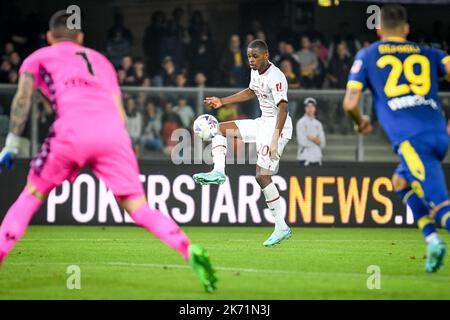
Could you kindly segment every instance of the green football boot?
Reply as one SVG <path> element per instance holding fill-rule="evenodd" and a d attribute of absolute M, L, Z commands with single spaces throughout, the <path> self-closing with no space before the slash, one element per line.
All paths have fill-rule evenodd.
<path fill-rule="evenodd" d="M 447 249 L 446 245 L 441 238 L 436 238 L 428 244 L 427 249 L 427 254 L 425 266 L 425 272 L 432 273 L 438 271 L 442 267 L 444 263 L 444 257 L 446 253 Z"/>
<path fill-rule="evenodd" d="M 202 185 L 213 184 L 219 184 L 219 185 L 224 183 L 226 178 L 224 174 L 220 172 L 216 171 L 210 171 L 212 172 L 200 173 L 194 174 L 193 177 L 194 181 Z"/>
<path fill-rule="evenodd" d="M 189 247 L 189 261 L 194 270 L 203 286 L 206 292 L 212 293 L 216 288 L 217 277 L 216 273 L 211 264 L 208 253 L 205 249 L 198 245 L 192 245 L 192 243 Z"/>

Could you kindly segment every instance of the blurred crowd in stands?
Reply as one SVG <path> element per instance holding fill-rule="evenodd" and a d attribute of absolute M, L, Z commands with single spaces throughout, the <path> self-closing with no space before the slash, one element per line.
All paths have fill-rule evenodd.
<path fill-rule="evenodd" d="M 154 87 L 230 87 L 242 88 L 248 86 L 250 76 L 246 52 L 246 45 L 255 38 L 266 40 L 269 44 L 271 61 L 281 69 L 288 81 L 289 89 L 344 89 L 353 59 L 358 50 L 371 44 L 369 38 L 363 35 L 339 34 L 329 38 L 319 33 L 297 34 L 293 32 L 285 32 L 275 35 L 268 35 L 260 22 L 256 21 L 251 32 L 230 35 L 227 47 L 221 51 L 216 50 L 214 38 L 208 23 L 200 11 L 194 11 L 188 18 L 182 8 L 175 8 L 170 15 L 160 11 L 153 12 L 150 23 L 143 32 L 142 40 L 138 38 L 126 27 L 122 14 L 116 13 L 113 24 L 107 33 L 104 48 L 98 48 L 108 57 L 117 70 L 119 83 L 124 87 L 131 86 Z M 145 93 L 124 93 L 124 104 L 128 118 L 127 125 L 137 154 L 150 150 L 170 152 L 171 147 L 170 134 L 178 127 L 190 128 L 195 116 L 196 98 L 181 94 L 150 96 Z M 0 83 L 17 83 L 20 64 L 30 52 L 45 44 L 45 33 L 39 33 L 34 31 L 29 37 L 13 35 L 0 44 Z M 413 39 L 423 45 L 428 45 L 448 51 L 450 46 L 450 29 L 445 38 L 442 28 L 437 21 L 429 39 L 423 34 L 412 35 Z M 218 110 L 215 114 L 220 121 L 257 116 L 258 112 L 257 104 L 252 103 L 250 113 L 247 105 L 234 105 Z M 141 43 L 143 55 L 139 57 L 131 56 L 132 48 L 136 41 Z M 47 123 L 50 117 L 48 108 L 41 108 L 38 117 L 42 122 Z M 9 107 L 0 105 L 0 114 L 9 114 Z M 443 83 L 441 90 L 450 90 L 450 85 Z M 290 105 L 290 112 L 295 111 L 296 103 Z"/>

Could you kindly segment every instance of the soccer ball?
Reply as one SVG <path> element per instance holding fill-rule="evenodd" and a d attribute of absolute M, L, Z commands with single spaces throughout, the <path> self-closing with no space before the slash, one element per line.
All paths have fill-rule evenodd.
<path fill-rule="evenodd" d="M 193 128 L 194 132 L 201 140 L 205 141 L 209 141 L 217 134 L 219 125 L 218 121 L 214 116 L 207 114 L 202 114 L 194 121 Z"/>

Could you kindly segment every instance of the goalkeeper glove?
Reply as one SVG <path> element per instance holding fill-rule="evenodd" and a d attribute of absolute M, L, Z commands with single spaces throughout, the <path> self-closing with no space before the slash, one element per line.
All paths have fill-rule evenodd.
<path fill-rule="evenodd" d="M 19 151 L 20 141 L 20 137 L 12 133 L 9 133 L 6 139 L 5 145 L 1 152 L 0 153 L 0 168 L 1 170 L 1 166 L 5 166 L 9 169 L 11 169 L 12 168 L 14 164 L 14 160 L 17 156 Z"/>

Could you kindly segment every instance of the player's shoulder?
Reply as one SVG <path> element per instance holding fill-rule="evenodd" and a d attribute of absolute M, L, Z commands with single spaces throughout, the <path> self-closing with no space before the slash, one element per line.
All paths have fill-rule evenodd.
<path fill-rule="evenodd" d="M 429 46 L 420 46 L 421 50 L 421 53 L 427 56 L 432 56 L 434 55 L 439 57 L 443 56 L 447 56 L 448 54 L 443 50 L 442 49 Z"/>
<path fill-rule="evenodd" d="M 379 41 L 375 41 L 377 42 L 374 42 L 368 46 L 359 50 L 356 55 L 355 59 L 367 59 L 373 54 L 378 51 L 378 46 L 382 43 Z"/>
<path fill-rule="evenodd" d="M 37 60 L 48 57 L 52 54 L 52 47 L 50 46 L 46 46 L 36 50 L 27 56 L 24 60 L 24 62 L 27 61 L 32 61 Z"/>
<path fill-rule="evenodd" d="M 268 73 L 268 77 L 271 79 L 275 80 L 286 79 L 285 75 L 284 74 L 276 65 L 271 62 L 270 63 L 271 65 L 267 71 Z"/>
<path fill-rule="evenodd" d="M 108 63 L 110 63 L 109 59 L 103 54 L 100 52 L 92 48 L 88 47 L 83 47 L 88 53 L 92 58 L 95 58 L 99 60 L 104 61 Z"/>

